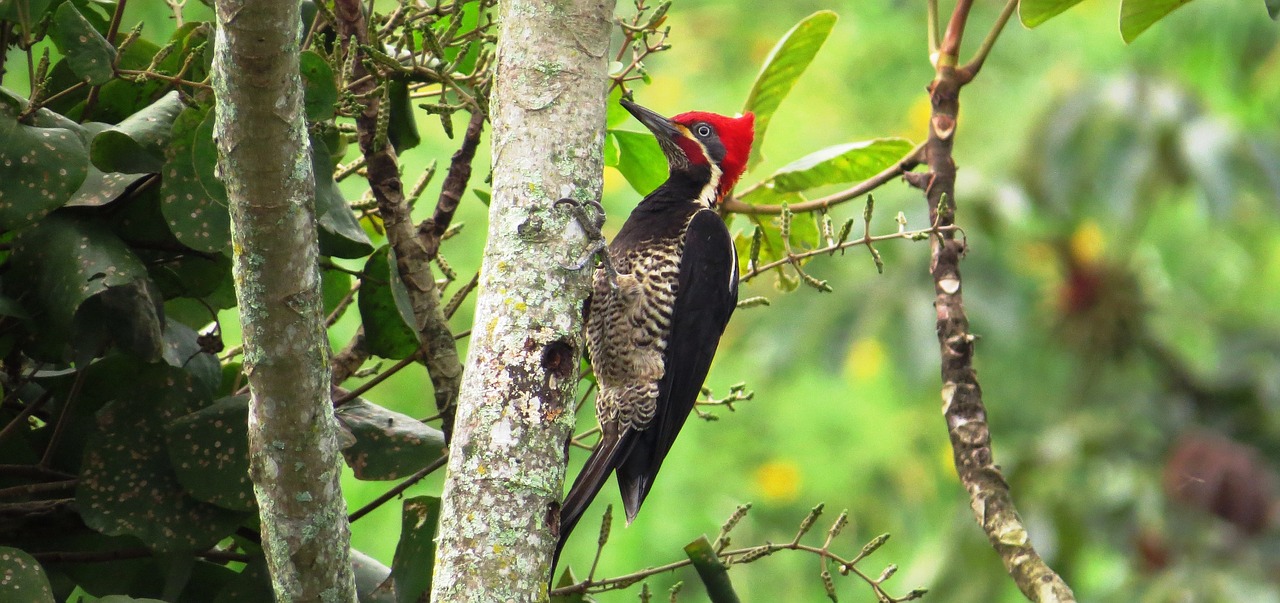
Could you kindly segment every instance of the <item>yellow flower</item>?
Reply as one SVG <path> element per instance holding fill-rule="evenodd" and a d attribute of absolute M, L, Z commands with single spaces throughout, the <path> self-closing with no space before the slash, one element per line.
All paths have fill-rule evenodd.
<path fill-rule="evenodd" d="M 798 469 L 794 462 L 787 460 L 771 460 L 758 467 L 755 475 L 758 486 L 766 499 L 776 502 L 789 502 L 795 499 L 799 488 L 800 477 Z"/>

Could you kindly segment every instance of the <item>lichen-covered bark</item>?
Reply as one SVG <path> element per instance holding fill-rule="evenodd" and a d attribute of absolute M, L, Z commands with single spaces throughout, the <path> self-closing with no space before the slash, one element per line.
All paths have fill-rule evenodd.
<path fill-rule="evenodd" d="M 325 333 L 321 294 L 311 168 L 298 57 L 301 29 L 298 3 L 273 0 L 217 0 L 216 9 L 218 25 L 213 78 L 217 101 L 216 135 L 221 153 L 221 174 L 227 186 L 231 214 L 235 281 L 244 338 L 244 365 L 252 395 L 249 425 L 251 471 L 260 512 L 263 544 L 278 602 L 347 602 L 356 600 L 348 549 L 349 533 L 340 486 L 340 461 L 337 432 L 330 399 L 329 344 Z"/>
<path fill-rule="evenodd" d="M 606 61 L 613 1 L 562 0 L 558 1 L 512 0 L 501 3 L 496 78 L 491 102 L 493 185 L 489 234 L 445 487 L 432 601 L 443 602 L 544 600 L 564 474 L 565 444 L 573 425 L 574 398 L 581 349 L 582 302 L 588 290 L 588 270 L 572 271 L 560 266 L 577 258 L 586 246 L 580 227 L 553 204 L 559 198 L 599 199 L 605 117 Z"/>

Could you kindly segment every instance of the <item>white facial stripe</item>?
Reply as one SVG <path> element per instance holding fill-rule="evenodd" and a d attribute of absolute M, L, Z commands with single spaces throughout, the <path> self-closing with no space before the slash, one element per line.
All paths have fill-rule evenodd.
<path fill-rule="evenodd" d="M 710 160 L 710 155 L 704 145 L 695 137 L 689 136 L 688 138 L 696 143 L 703 156 L 707 160 L 710 173 L 710 177 L 707 184 L 702 189 L 697 199 L 704 207 L 714 208 L 717 201 L 719 184 L 722 176 L 722 171 L 718 165 Z M 683 126 L 679 126 L 686 134 L 689 130 Z"/>

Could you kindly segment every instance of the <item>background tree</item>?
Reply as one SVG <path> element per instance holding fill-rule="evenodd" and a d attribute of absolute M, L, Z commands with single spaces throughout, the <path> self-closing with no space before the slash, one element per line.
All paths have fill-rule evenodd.
<path fill-rule="evenodd" d="M 873 597 L 862 584 L 821 576 L 897 560 L 906 585 L 925 585 L 955 601 L 1021 600 L 962 510 L 936 417 L 937 376 L 923 247 L 879 239 L 953 235 L 970 250 L 964 280 L 1001 465 L 1040 550 L 1085 599 L 1275 600 L 1268 564 L 1273 450 L 1274 262 L 1276 32 L 1255 7 L 1188 6 L 1121 52 L 1111 11 L 1084 3 L 1032 33 L 1009 27 L 965 95 L 965 113 L 954 131 L 918 90 L 973 55 L 945 52 L 960 32 L 920 26 L 923 8 L 869 2 L 835 20 L 806 6 L 769 4 L 769 24 L 754 3 L 678 4 L 625 7 L 611 73 L 660 111 L 767 109 L 767 143 L 732 206 L 750 296 L 768 296 L 773 307 L 737 313 L 709 383 L 719 406 L 738 411 L 715 429 L 690 425 L 669 461 L 674 470 L 646 505 L 648 519 L 617 531 L 597 561 L 592 546 L 569 547 L 564 562 L 597 577 L 565 591 L 619 587 L 645 565 L 687 556 L 653 556 L 654 543 L 683 543 L 730 515 L 731 525 L 705 548 L 725 559 L 786 549 L 807 509 L 820 500 L 852 510 L 794 543 L 820 556 L 776 555 L 730 577 L 743 599 Z M 217 179 L 207 78 L 212 54 L 211 13 L 193 4 L 169 22 L 151 6 L 68 1 L 0 4 L 4 94 L 0 168 L 5 395 L 0 412 L 0 541 L 5 561 L 59 598 L 116 593 L 186 600 L 263 598 L 266 583 L 247 475 L 244 386 L 237 347 L 216 353 L 219 341 L 237 342 L 224 198 Z M 412 599 L 426 590 L 437 494 L 444 433 L 407 414 L 422 417 L 424 392 L 433 391 L 447 433 L 457 356 L 442 340 L 465 336 L 484 232 L 486 191 L 467 180 L 486 112 L 493 36 L 486 3 L 304 7 L 303 73 L 314 169 L 337 417 L 344 427 L 357 585 L 363 599 Z M 955 133 L 959 231 L 933 219 L 945 187 L 928 202 L 895 179 L 930 131 Z M 621 216 L 655 174 L 645 141 L 611 112 L 604 153 L 606 209 Z M 1120 11 L 1127 40 L 1179 4 L 1129 0 Z M 947 18 L 968 24 L 972 49 L 1002 12 L 982 5 Z M 1022 2 L 1019 19 L 1036 26 L 1070 4 Z M 654 572 L 646 585 L 664 590 L 696 573 Z M 866 542 L 884 546 L 851 569 L 846 562 Z M 431 179 L 431 160 L 455 152 L 444 178 Z M 871 209 L 858 194 L 885 181 Z M 418 245 L 443 279 L 424 275 Z M 844 261 L 824 257 L 833 243 L 848 247 Z M 797 101 L 762 92 L 774 80 Z M 757 499 L 750 514 L 733 511 L 745 499 Z"/>

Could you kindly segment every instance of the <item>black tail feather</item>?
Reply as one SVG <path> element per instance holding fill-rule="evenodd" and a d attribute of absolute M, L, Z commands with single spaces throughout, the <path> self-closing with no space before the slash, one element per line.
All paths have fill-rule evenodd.
<path fill-rule="evenodd" d="M 553 559 L 552 572 L 553 577 L 561 553 L 572 531 L 614 470 L 624 453 L 621 438 L 606 435 L 597 446 L 576 478 L 561 507 L 559 538 Z"/>

